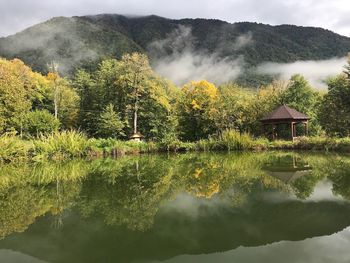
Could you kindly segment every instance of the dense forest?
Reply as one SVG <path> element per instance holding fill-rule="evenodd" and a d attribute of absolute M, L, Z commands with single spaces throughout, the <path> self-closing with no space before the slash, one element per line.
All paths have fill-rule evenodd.
<path fill-rule="evenodd" d="M 48 74 L 47 64 L 54 60 L 60 65 L 59 72 L 64 76 L 73 76 L 76 69 L 82 67 L 90 71 L 95 71 L 99 63 L 106 59 L 114 58 L 121 59 L 124 53 L 140 52 L 148 55 L 152 66 L 160 57 L 170 56 L 174 53 L 189 49 L 193 50 L 195 54 L 204 54 L 228 61 L 239 61 L 243 70 L 238 80 L 253 85 L 265 84 L 272 79 L 267 76 L 259 76 L 256 72 L 252 72 L 255 66 L 265 62 L 274 62 L 287 63 L 302 60 L 319 60 L 345 56 L 350 49 L 350 39 L 320 28 L 300 27 L 289 25 L 273 26 L 261 24 L 244 22 L 231 24 L 220 20 L 192 19 L 173 20 L 155 16 L 137 17 L 127 17 L 119 15 L 99 15 L 68 18 L 58 17 L 34 26 L 12 36 L 0 39 L 0 56 L 8 59 L 19 58 L 34 70 L 43 74 Z M 174 32 L 180 34 L 176 40 L 168 39 L 173 36 Z M 190 35 L 185 32 L 179 32 L 179 28 L 190 30 Z"/>
<path fill-rule="evenodd" d="M 25 138 L 31 138 L 61 130 L 78 130 L 91 137 L 127 140 L 132 133 L 139 132 L 149 141 L 196 141 L 220 135 L 227 130 L 232 130 L 258 137 L 263 135 L 259 120 L 272 110 L 284 103 L 310 116 L 310 134 L 343 137 L 349 136 L 350 126 L 350 64 L 344 68 L 344 72 L 328 80 L 329 92 L 322 92 L 313 88 L 302 75 L 295 75 L 287 82 L 275 81 L 271 84 L 253 91 L 231 82 L 217 86 L 205 80 L 199 81 L 191 81 L 180 88 L 156 74 L 151 68 L 147 56 L 140 53 L 124 54 L 121 59 L 109 59 L 102 61 L 94 72 L 78 70 L 71 80 L 60 76 L 54 63 L 50 65 L 48 74 L 44 75 L 35 72 L 18 59 L 12 60 L 0 59 L 0 133 L 15 133 Z"/>

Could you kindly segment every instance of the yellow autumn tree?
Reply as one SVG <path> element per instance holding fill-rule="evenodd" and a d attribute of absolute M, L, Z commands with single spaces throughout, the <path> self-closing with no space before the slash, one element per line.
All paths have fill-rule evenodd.
<path fill-rule="evenodd" d="M 215 106 L 218 99 L 218 90 L 216 86 L 208 81 L 203 80 L 201 81 L 192 81 L 183 86 L 182 90 L 182 95 L 178 103 L 179 121 L 181 129 L 181 135 L 182 139 L 192 141 L 207 137 L 216 132 L 215 117 L 217 114 L 217 110 Z"/>
<path fill-rule="evenodd" d="M 47 83 L 43 76 L 34 72 L 20 60 L 16 59 L 10 61 L 5 59 L 0 59 L 0 133 L 13 130 L 21 131 L 22 126 L 25 115 L 31 110 L 33 104 L 38 103 L 43 99 L 44 90 Z"/>

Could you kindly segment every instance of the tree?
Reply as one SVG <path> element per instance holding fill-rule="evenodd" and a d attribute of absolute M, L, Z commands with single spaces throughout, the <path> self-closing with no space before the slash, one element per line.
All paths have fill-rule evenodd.
<path fill-rule="evenodd" d="M 297 74 L 292 76 L 290 80 L 287 88 L 282 95 L 282 100 L 283 104 L 287 104 L 291 107 L 296 109 L 301 112 L 308 114 L 312 111 L 312 108 L 315 104 L 315 92 L 309 84 L 308 81 L 301 75 Z"/>
<path fill-rule="evenodd" d="M 282 97 L 283 94 L 287 88 L 288 83 L 284 81 L 274 81 L 266 87 L 260 87 L 255 94 L 250 107 L 248 116 L 250 116 L 248 123 L 248 129 L 250 133 L 261 136 L 264 132 L 260 120 L 272 111 L 283 104 Z"/>
<path fill-rule="evenodd" d="M 98 115 L 101 111 L 101 105 L 105 105 L 100 101 L 101 97 L 100 93 L 96 87 L 97 83 L 91 74 L 83 70 L 78 70 L 73 80 L 73 86 L 77 92 L 80 98 L 79 105 L 78 126 L 88 134 L 91 135 L 95 134 L 97 129 L 98 121 L 99 116 Z"/>
<path fill-rule="evenodd" d="M 329 91 L 324 97 L 321 106 L 319 117 L 322 126 L 326 131 L 329 135 L 346 136 L 350 136 L 350 86 L 348 77 L 345 75 L 339 75 L 339 76 L 332 78 L 328 80 L 328 87 Z"/>
<path fill-rule="evenodd" d="M 317 116 L 320 103 L 322 98 L 319 92 L 315 91 L 309 84 L 308 81 L 301 75 L 297 74 L 292 76 L 289 82 L 287 89 L 283 93 L 281 98 L 283 104 L 286 104 L 291 107 L 309 116 L 310 117 L 309 126 L 309 130 L 311 134 L 316 134 L 320 132 L 320 127 Z"/>
<path fill-rule="evenodd" d="M 124 55 L 119 63 L 119 67 L 120 73 L 117 83 L 127 91 L 128 97 L 128 108 L 132 111 L 133 115 L 133 133 L 138 133 L 138 114 L 142 104 L 141 99 L 145 96 L 148 91 L 147 88 L 150 84 L 149 82 L 152 77 L 153 72 L 149 64 L 147 56 L 139 53 L 133 53 Z"/>
<path fill-rule="evenodd" d="M 43 89 L 47 83 L 44 77 L 37 73 L 35 73 L 20 60 L 16 59 L 9 61 L 4 59 L 0 59 L 0 133 L 11 130 L 15 130 L 21 133 L 23 126 L 24 117 L 31 109 L 34 101 L 38 101 L 42 100 Z"/>
<path fill-rule="evenodd" d="M 216 125 L 221 132 L 227 129 L 232 129 L 237 130 L 241 132 L 248 131 L 249 122 L 251 117 L 250 110 L 253 101 L 254 95 L 251 91 L 243 88 L 235 84 L 222 85 L 224 86 L 219 87 L 220 94 L 218 99 L 216 108 L 217 108 L 215 119 Z"/>
<path fill-rule="evenodd" d="M 79 71 L 75 77 L 74 82 L 75 87 L 81 95 L 81 106 L 79 122 L 81 127 L 88 131 L 88 134 L 93 135 L 98 134 L 100 115 L 109 104 L 113 105 L 113 109 L 118 114 L 121 121 L 125 124 L 124 133 L 129 134 L 135 131 L 140 132 L 148 139 L 157 140 L 164 136 L 175 125 L 174 114 L 171 97 L 176 94 L 175 89 L 172 84 L 163 79 L 153 72 L 145 55 L 136 53 L 124 55 L 120 60 L 111 59 L 101 62 L 98 69 L 90 74 L 84 71 Z"/>
<path fill-rule="evenodd" d="M 50 65 L 49 66 L 49 72 L 47 77 L 50 82 L 51 82 L 53 94 L 54 111 L 54 115 L 57 120 L 58 118 L 58 101 L 60 96 L 60 92 L 58 80 L 59 80 L 58 71 L 58 64 L 53 61 L 52 61 Z"/>
<path fill-rule="evenodd" d="M 65 79 L 60 77 L 57 73 L 51 72 L 46 75 L 51 87 L 48 93 L 49 101 L 52 101 L 53 106 L 53 110 L 55 118 L 60 120 L 62 124 L 63 128 L 68 129 L 74 128 L 76 125 L 78 117 L 79 106 L 79 102 L 80 98 L 76 91 L 71 87 L 69 82 Z M 52 108 L 50 105 L 47 105 L 46 109 L 51 110 Z"/>
<path fill-rule="evenodd" d="M 114 108 L 112 104 L 108 104 L 103 113 L 100 115 L 98 135 L 106 138 L 111 137 L 116 139 L 125 136 L 125 134 L 123 130 L 125 126 L 124 122 L 121 120 L 119 114 L 114 111 Z"/>
<path fill-rule="evenodd" d="M 344 73 L 347 80 L 350 81 L 350 53 L 348 53 L 347 61 L 347 65 L 344 66 L 344 70 L 343 73 Z"/>
<path fill-rule="evenodd" d="M 181 138 L 184 140 L 188 140 L 192 141 L 206 138 L 210 135 L 215 133 L 217 130 L 215 123 L 215 116 L 217 116 L 217 110 L 216 105 L 218 98 L 218 90 L 215 85 L 203 80 L 201 81 L 192 81 L 182 87 L 182 95 L 178 103 L 179 125 L 181 129 Z"/>

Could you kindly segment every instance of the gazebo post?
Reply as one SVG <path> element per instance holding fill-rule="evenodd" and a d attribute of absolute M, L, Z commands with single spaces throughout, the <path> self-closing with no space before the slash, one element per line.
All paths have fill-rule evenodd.
<path fill-rule="evenodd" d="M 266 136 L 266 125 L 264 123 L 262 129 L 263 127 L 263 131 L 262 131 L 264 136 Z"/>
<path fill-rule="evenodd" d="M 294 122 L 291 122 L 291 137 L 293 141 L 294 139 Z"/>
<path fill-rule="evenodd" d="M 303 124 L 305 124 L 305 133 L 307 137 L 308 135 L 308 122 L 307 121 Z"/>

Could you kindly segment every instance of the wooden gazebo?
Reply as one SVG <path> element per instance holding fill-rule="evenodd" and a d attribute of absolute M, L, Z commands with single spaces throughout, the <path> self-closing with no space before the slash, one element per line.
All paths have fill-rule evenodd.
<path fill-rule="evenodd" d="M 306 115 L 297 111 L 297 110 L 291 108 L 285 105 L 278 108 L 264 117 L 260 121 L 262 122 L 265 134 L 270 135 L 271 139 L 274 140 L 280 137 L 277 131 L 277 127 L 282 124 L 289 125 L 290 129 L 290 137 L 293 141 L 298 136 L 296 126 L 297 124 L 302 123 L 304 127 L 304 135 L 308 135 L 308 123 L 309 117 Z"/>
<path fill-rule="evenodd" d="M 141 142 L 144 136 L 140 133 L 139 132 L 135 132 L 137 133 L 133 133 L 130 137 L 130 140 L 133 141 L 137 142 Z"/>

